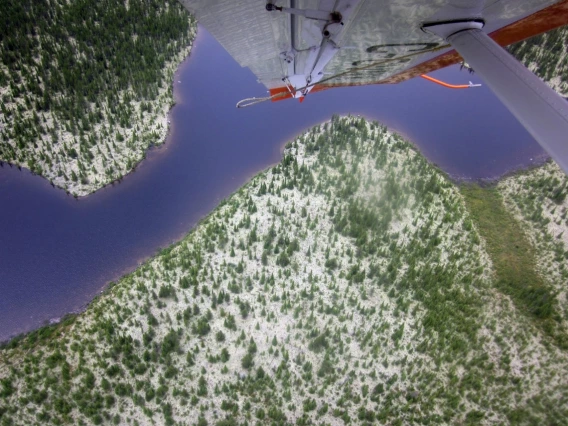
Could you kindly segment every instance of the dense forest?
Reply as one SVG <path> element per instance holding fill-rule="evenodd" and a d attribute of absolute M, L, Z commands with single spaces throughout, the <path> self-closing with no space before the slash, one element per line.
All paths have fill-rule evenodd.
<path fill-rule="evenodd" d="M 84 313 L 9 342 L 0 352 L 0 421 L 2 425 L 89 424 L 243 425 L 420 424 L 565 424 L 568 417 L 568 384 L 563 373 L 568 367 L 564 297 L 545 278 L 517 289 L 508 282 L 517 277 L 506 261 L 528 260 L 519 273 L 535 276 L 534 252 L 525 253 L 527 235 L 499 197 L 505 192 L 491 193 L 498 211 L 484 209 L 482 188 L 457 188 L 408 143 L 379 124 L 352 117 L 334 119 L 313 128 L 286 146 L 282 162 L 258 175 L 203 220 L 192 233 L 110 287 Z M 492 232 L 491 223 L 516 236 L 517 253 L 500 253 L 500 234 Z M 566 194 L 566 181 L 536 177 L 535 185 L 548 185 L 552 202 Z M 567 250 L 550 260 L 556 269 L 566 262 Z M 565 217 L 558 221 L 566 231 L 565 204 L 555 204 Z"/>
<path fill-rule="evenodd" d="M 179 2 L 172 0 L 87 1 L 39 0 L 3 0 L 0 18 L 0 106 L 2 113 L 0 120 L 0 159 L 27 167 L 34 172 L 45 176 L 55 184 L 82 195 L 124 175 L 141 159 L 149 145 L 163 142 L 167 126 L 166 114 L 173 101 L 171 86 L 173 72 L 190 47 L 195 31 L 195 23 Z"/>

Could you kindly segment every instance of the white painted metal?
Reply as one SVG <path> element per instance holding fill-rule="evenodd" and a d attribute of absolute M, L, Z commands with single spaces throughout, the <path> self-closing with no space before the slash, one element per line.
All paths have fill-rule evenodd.
<path fill-rule="evenodd" d="M 568 103 L 482 31 L 478 29 L 469 29 L 452 34 L 447 38 L 450 43 L 471 66 L 519 121 L 562 168 L 568 175 Z"/>
<path fill-rule="evenodd" d="M 445 40 L 447 40 L 449 36 L 463 30 L 470 29 L 481 29 L 485 26 L 483 22 L 472 20 L 476 18 L 473 18 L 464 22 L 454 22 L 439 24 L 429 24 L 429 26 L 423 26 L 423 30 L 427 32 L 433 33 Z"/>
<path fill-rule="evenodd" d="M 283 78 L 292 76 L 296 74 L 314 82 L 321 71 L 326 77 L 341 74 L 328 83 L 335 85 L 376 83 L 420 64 L 449 50 L 431 50 L 444 43 L 438 36 L 421 31 L 421 25 L 426 22 L 436 22 L 467 18 L 482 18 L 485 23 L 484 32 L 490 33 L 555 3 L 560 0 L 311 0 L 274 0 L 274 4 L 280 7 L 309 11 L 320 11 L 317 16 L 322 18 L 326 12 L 337 11 L 341 12 L 343 25 L 280 12 L 266 10 L 266 0 L 178 0 L 197 16 L 198 21 L 210 31 L 242 66 L 248 67 L 268 89 L 283 87 Z M 323 46 L 322 32 L 325 25 L 334 48 Z M 310 70 L 322 70 L 310 76 Z M 321 53 L 317 50 L 325 47 L 326 52 Z"/>
<path fill-rule="evenodd" d="M 324 75 L 323 70 L 339 50 L 336 40 L 345 29 L 345 25 L 361 0 L 337 0 L 333 2 L 321 2 L 317 5 L 318 9 L 302 8 L 295 7 L 299 2 L 305 7 L 309 6 L 304 2 L 289 1 L 293 7 L 278 6 L 271 11 L 271 15 L 290 14 L 291 42 L 289 50 L 280 53 L 280 57 L 285 59 L 281 69 L 286 70 L 285 77 L 290 83 L 292 96 L 299 98 L 307 95 L 316 83 L 320 81 Z M 338 12 L 342 18 L 338 22 L 331 13 Z"/>
<path fill-rule="evenodd" d="M 304 96 L 308 91 L 297 92 L 300 87 L 318 82 L 324 77 L 334 76 L 329 85 L 352 85 L 376 83 L 416 66 L 448 51 L 442 39 L 448 39 L 453 46 L 486 82 L 535 138 L 568 174 L 568 104 L 486 35 L 558 2 L 557 0 L 273 0 L 279 7 L 291 9 L 292 14 L 266 10 L 266 0 L 180 0 L 221 43 L 230 54 L 243 66 L 248 67 L 268 89 L 287 87 L 295 97 Z M 325 18 L 332 11 L 341 13 L 341 24 Z M 440 24 L 436 31 L 430 26 L 426 32 L 421 29 L 425 23 Z"/>

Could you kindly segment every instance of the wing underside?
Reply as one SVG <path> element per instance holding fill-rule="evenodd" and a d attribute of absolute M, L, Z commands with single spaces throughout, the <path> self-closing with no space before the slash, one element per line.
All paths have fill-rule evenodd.
<path fill-rule="evenodd" d="M 224 47 L 241 66 L 249 68 L 272 94 L 280 93 L 276 100 L 304 96 L 309 92 L 340 86 L 388 83 L 396 83 L 461 61 L 461 57 L 440 37 L 422 30 L 423 24 L 457 21 L 465 19 L 483 21 L 483 30 L 501 45 L 507 45 L 568 23 L 568 0 L 434 0 L 426 2 L 413 0 L 280 0 L 267 7 L 267 0 L 180 0 Z"/>

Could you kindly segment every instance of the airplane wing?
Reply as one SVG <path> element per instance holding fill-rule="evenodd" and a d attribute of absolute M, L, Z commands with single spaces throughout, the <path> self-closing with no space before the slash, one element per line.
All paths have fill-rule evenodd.
<path fill-rule="evenodd" d="M 279 0 L 273 3 L 262 0 L 179 0 L 221 44 L 241 66 L 249 68 L 273 95 L 279 93 L 273 100 L 280 100 L 293 97 L 300 98 L 311 92 L 332 87 L 383 83 L 397 83 L 462 61 L 460 55 L 438 36 L 423 30 L 423 23 L 443 22 L 466 18 L 484 20 L 483 30 L 501 45 L 511 44 L 568 23 L 568 1 L 548 0 L 439 0 L 429 1 L 407 0 Z"/>
<path fill-rule="evenodd" d="M 528 131 L 568 174 L 568 103 L 501 47 L 550 30 L 568 23 L 568 0 L 258 0 L 179 0 L 214 36 L 242 67 L 248 67 L 269 90 L 271 96 L 241 101 L 237 106 L 247 106 L 266 100 L 276 101 L 289 98 L 298 98 L 301 102 L 308 93 L 340 86 L 397 83 L 464 60 L 470 65 Z"/>

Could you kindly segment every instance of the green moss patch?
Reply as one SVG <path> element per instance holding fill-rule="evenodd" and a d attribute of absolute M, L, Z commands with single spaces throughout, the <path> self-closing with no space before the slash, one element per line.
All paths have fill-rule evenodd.
<path fill-rule="evenodd" d="M 487 245 L 487 250 L 492 259 L 496 275 L 495 283 L 498 289 L 512 298 L 516 307 L 534 319 L 536 323 L 552 336 L 561 347 L 566 347 L 568 343 L 564 334 L 556 331 L 556 322 L 559 318 L 556 308 L 557 300 L 546 281 L 537 273 L 535 252 L 520 224 L 505 207 L 501 196 L 495 188 L 482 188 L 476 185 L 470 185 L 460 188 L 472 217 Z"/>

